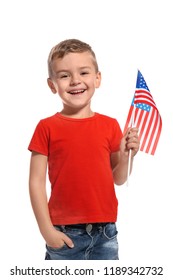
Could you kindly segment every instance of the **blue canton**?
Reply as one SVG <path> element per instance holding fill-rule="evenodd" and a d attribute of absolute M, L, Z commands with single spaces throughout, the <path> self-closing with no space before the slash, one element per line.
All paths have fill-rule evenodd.
<path fill-rule="evenodd" d="M 140 71 L 138 71 L 137 81 L 136 84 L 136 88 L 141 89 L 139 88 L 147 89 L 145 90 L 149 91 L 149 89 Z"/>

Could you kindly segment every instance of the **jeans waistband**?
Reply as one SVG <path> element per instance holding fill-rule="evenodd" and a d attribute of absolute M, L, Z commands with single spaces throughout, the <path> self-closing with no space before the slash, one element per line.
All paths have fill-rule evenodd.
<path fill-rule="evenodd" d="M 91 223 L 79 224 L 75 224 L 65 225 L 65 227 L 69 227 L 78 228 L 85 229 L 88 225 L 92 225 L 94 227 L 99 227 L 104 226 L 110 223 L 104 223 L 106 222 L 102 223 Z"/>
<path fill-rule="evenodd" d="M 70 228 L 79 229 L 94 228 L 98 228 L 106 226 L 108 224 L 116 224 L 113 222 L 106 222 L 102 223 L 90 223 L 78 224 L 74 224 L 60 225 L 56 225 L 63 228 Z"/>

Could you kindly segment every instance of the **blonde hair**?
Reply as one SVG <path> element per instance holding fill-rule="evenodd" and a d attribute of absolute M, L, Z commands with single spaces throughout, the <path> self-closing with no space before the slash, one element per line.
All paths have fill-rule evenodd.
<path fill-rule="evenodd" d="M 69 39 L 62 41 L 53 47 L 50 52 L 48 58 L 48 73 L 50 78 L 53 75 L 52 70 L 52 63 L 55 59 L 62 58 L 69 53 L 79 53 L 88 52 L 92 55 L 93 59 L 93 62 L 97 73 L 99 71 L 98 68 L 97 59 L 96 61 L 96 56 L 90 45 L 77 39 Z"/>

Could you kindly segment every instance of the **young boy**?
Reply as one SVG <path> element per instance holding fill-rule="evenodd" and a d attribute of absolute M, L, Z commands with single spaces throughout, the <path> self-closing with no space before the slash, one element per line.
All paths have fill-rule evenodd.
<path fill-rule="evenodd" d="M 43 119 L 38 123 L 28 148 L 32 152 L 31 156 L 29 184 L 31 201 L 41 234 L 45 240 L 47 249 L 45 260 L 52 260 L 118 260 L 118 248 L 116 222 L 118 204 L 113 183 L 120 185 L 127 180 L 128 160 L 129 150 L 132 150 L 132 161 L 139 148 L 139 142 L 136 128 L 129 128 L 124 136 L 116 119 L 91 111 L 91 100 L 96 88 L 100 88 L 101 74 L 98 68 L 95 54 L 89 45 L 79 40 L 71 39 L 61 42 L 52 49 L 48 58 L 48 70 L 49 74 L 48 85 L 54 94 L 58 93 L 63 105 L 63 110 L 50 117 Z M 48 203 L 46 192 L 46 180 L 47 166 L 51 188 L 51 195 Z"/>

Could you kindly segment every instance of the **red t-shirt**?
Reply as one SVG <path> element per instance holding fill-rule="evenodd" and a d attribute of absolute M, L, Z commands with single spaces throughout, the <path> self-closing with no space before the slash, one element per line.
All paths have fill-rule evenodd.
<path fill-rule="evenodd" d="M 52 222 L 55 225 L 60 225 L 84 223 L 109 222 L 115 222 L 117 218 L 117 211 L 118 203 L 115 192 L 112 171 L 110 161 L 110 154 L 119 150 L 119 147 L 122 136 L 122 132 L 118 123 L 115 119 L 96 113 L 93 117 L 81 119 L 77 119 L 65 117 L 58 113 L 42 120 L 38 123 L 28 148 L 31 151 L 35 151 L 48 157 L 48 172 L 51 185 L 51 193 L 48 205 Z"/>

